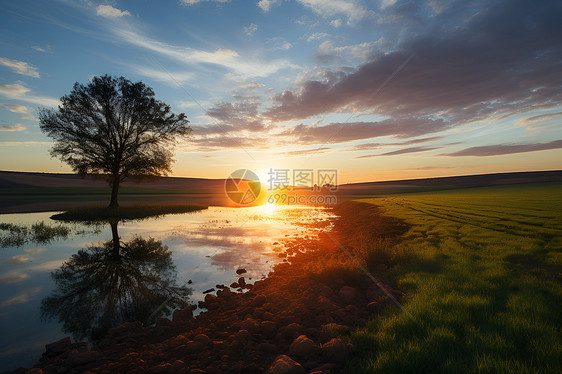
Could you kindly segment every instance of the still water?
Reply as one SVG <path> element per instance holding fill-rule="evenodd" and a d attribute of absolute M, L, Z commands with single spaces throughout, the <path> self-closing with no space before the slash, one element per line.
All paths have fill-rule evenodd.
<path fill-rule="evenodd" d="M 0 248 L 0 370 L 10 370 L 22 366 L 29 367 L 39 359 L 46 343 L 68 336 L 78 339 L 91 341 L 101 337 L 108 328 L 126 320 L 154 321 L 158 316 L 169 316 L 174 308 L 204 299 L 204 292 L 221 284 L 229 285 L 238 279 L 237 270 L 245 269 L 244 277 L 249 284 L 266 276 L 274 264 L 283 261 L 284 243 L 291 239 L 316 236 L 321 228 L 329 224 L 331 213 L 323 208 L 299 206 L 265 206 L 246 208 L 211 207 L 198 212 L 94 226 L 54 222 L 48 218 L 56 212 L 0 215 L 0 222 L 27 226 L 42 221 L 49 225 L 63 225 L 69 227 L 71 235 L 44 243 L 28 242 L 22 245 Z"/>

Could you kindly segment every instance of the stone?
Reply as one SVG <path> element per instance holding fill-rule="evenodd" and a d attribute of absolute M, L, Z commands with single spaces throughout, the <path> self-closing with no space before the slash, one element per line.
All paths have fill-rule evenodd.
<path fill-rule="evenodd" d="M 169 371 L 172 366 L 170 363 L 166 363 L 152 367 L 147 371 L 152 374 L 156 374 L 165 373 Z"/>
<path fill-rule="evenodd" d="M 169 326 L 172 325 L 172 320 L 171 322 L 168 318 L 162 317 L 161 317 L 156 320 L 156 326 L 159 327 Z"/>
<path fill-rule="evenodd" d="M 46 350 L 45 354 L 49 356 L 54 356 L 59 355 L 67 351 L 71 346 L 71 342 L 70 337 L 66 337 L 64 338 L 59 340 L 55 342 L 44 345 Z"/>
<path fill-rule="evenodd" d="M 237 269 L 236 272 L 238 275 L 243 274 L 247 272 L 244 268 L 239 268 L 241 269 Z"/>
<path fill-rule="evenodd" d="M 241 325 L 241 330 L 246 330 L 252 334 L 254 334 L 259 331 L 260 327 L 260 325 L 255 319 L 251 318 L 246 318 Z"/>
<path fill-rule="evenodd" d="M 289 357 L 285 355 L 279 355 L 275 360 L 268 370 L 266 374 L 306 374 L 305 370 L 300 364 L 293 360 Z"/>
<path fill-rule="evenodd" d="M 295 339 L 290 346 L 289 351 L 292 357 L 298 357 L 310 359 L 310 357 L 318 353 L 320 348 L 310 339 L 305 335 L 301 335 Z"/>
<path fill-rule="evenodd" d="M 177 323 L 186 322 L 190 321 L 193 317 L 193 313 L 191 308 L 188 308 L 184 309 L 176 309 L 173 313 L 172 320 Z"/>
<path fill-rule="evenodd" d="M 71 352 L 68 356 L 65 361 L 68 365 L 72 367 L 76 367 L 84 365 L 97 360 L 99 357 L 99 353 L 92 351 L 90 352 Z"/>
<path fill-rule="evenodd" d="M 300 331 L 304 328 L 299 324 L 295 323 L 292 323 L 287 326 L 286 326 L 281 329 L 281 333 L 284 337 L 293 339 L 294 338 L 299 335 Z"/>
<path fill-rule="evenodd" d="M 333 338 L 322 346 L 322 352 L 325 357 L 328 361 L 342 364 L 346 362 L 350 349 L 350 345 L 341 339 L 339 338 Z"/>
<path fill-rule="evenodd" d="M 388 269 L 388 266 L 384 264 L 379 264 L 375 267 L 375 271 L 380 272 L 382 272 Z"/>
<path fill-rule="evenodd" d="M 264 321 L 260 323 L 260 329 L 263 334 L 269 337 L 273 336 L 276 332 L 277 328 L 277 326 L 274 322 L 270 321 Z"/>
<path fill-rule="evenodd" d="M 43 374 L 43 370 L 39 368 L 32 368 L 25 371 L 25 374 Z"/>
<path fill-rule="evenodd" d="M 245 288 L 246 284 L 245 278 L 244 277 L 240 277 L 237 283 L 238 283 L 241 288 Z"/>
<path fill-rule="evenodd" d="M 194 342 L 197 342 L 205 346 L 212 346 L 212 342 L 210 338 L 207 335 L 203 334 L 197 334 L 193 339 Z"/>
<path fill-rule="evenodd" d="M 359 295 L 359 292 L 354 288 L 348 286 L 344 286 L 339 289 L 338 295 L 343 302 L 347 304 L 351 304 L 355 303 Z"/>
<path fill-rule="evenodd" d="M 236 334 L 234 340 L 242 344 L 247 344 L 251 339 L 251 334 L 246 330 L 242 329 Z"/>

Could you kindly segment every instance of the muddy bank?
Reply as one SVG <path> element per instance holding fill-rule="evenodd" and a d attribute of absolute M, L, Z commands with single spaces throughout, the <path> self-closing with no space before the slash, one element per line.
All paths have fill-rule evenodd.
<path fill-rule="evenodd" d="M 194 318 L 191 309 L 177 310 L 171 320 L 160 318 L 155 326 L 143 326 L 139 323 L 127 323 L 111 330 L 98 346 L 89 350 L 86 343 L 71 343 L 68 338 L 48 345 L 39 364 L 32 369 L 18 369 L 17 373 L 77 373 L 81 372 L 112 373 L 312 373 L 344 373 L 347 362 L 353 358 L 354 349 L 345 339 L 346 333 L 358 325 L 364 318 L 385 308 L 389 301 L 385 293 L 354 265 L 338 245 L 336 241 L 356 256 L 367 260 L 366 266 L 375 273 L 389 292 L 400 300 L 402 294 L 384 282 L 384 269 L 391 265 L 388 256 L 381 250 L 390 248 L 408 228 L 403 223 L 382 215 L 373 205 L 348 201 L 334 209 L 337 214 L 330 235 L 320 234 L 318 238 L 291 240 L 282 243 L 286 250 L 287 261 L 276 266 L 266 279 L 247 286 L 247 292 L 241 293 L 226 286 L 220 286 L 216 295 L 208 294 L 202 306 L 208 309 Z M 376 250 L 366 255 L 367 248 Z M 244 281 L 235 286 L 245 285 Z"/>

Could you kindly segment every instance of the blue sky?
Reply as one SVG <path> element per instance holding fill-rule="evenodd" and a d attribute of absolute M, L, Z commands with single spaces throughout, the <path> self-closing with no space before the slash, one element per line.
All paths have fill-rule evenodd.
<path fill-rule="evenodd" d="M 560 169 L 562 141 L 561 120 L 562 51 L 559 2 L 496 1 L 304 0 L 243 1 L 239 0 L 129 1 L 19 1 L 2 1 L 0 48 L 0 170 L 67 172 L 71 169 L 49 156 L 50 140 L 39 131 L 37 108 L 57 106 L 58 98 L 70 92 L 75 81 L 86 83 L 92 76 L 109 74 L 142 81 L 154 88 L 157 98 L 170 104 L 175 112 L 186 112 L 194 130 L 193 139 L 177 148 L 174 175 L 224 179 L 233 169 L 250 168 L 262 176 L 271 168 L 338 168 L 341 182 L 363 181 L 512 171 Z"/>

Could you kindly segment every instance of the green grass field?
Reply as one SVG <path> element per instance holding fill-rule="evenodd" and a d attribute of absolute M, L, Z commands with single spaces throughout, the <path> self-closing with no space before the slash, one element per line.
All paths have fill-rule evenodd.
<path fill-rule="evenodd" d="M 393 266 L 383 275 L 406 293 L 404 303 L 414 320 L 396 308 L 388 308 L 382 315 L 375 317 L 353 333 L 351 338 L 360 355 L 350 363 L 350 373 L 409 372 L 553 373 L 562 371 L 562 183 L 546 183 L 482 188 L 403 195 L 385 198 L 363 200 L 383 207 L 385 214 L 403 219 L 412 226 L 402 241 L 393 250 Z"/>

